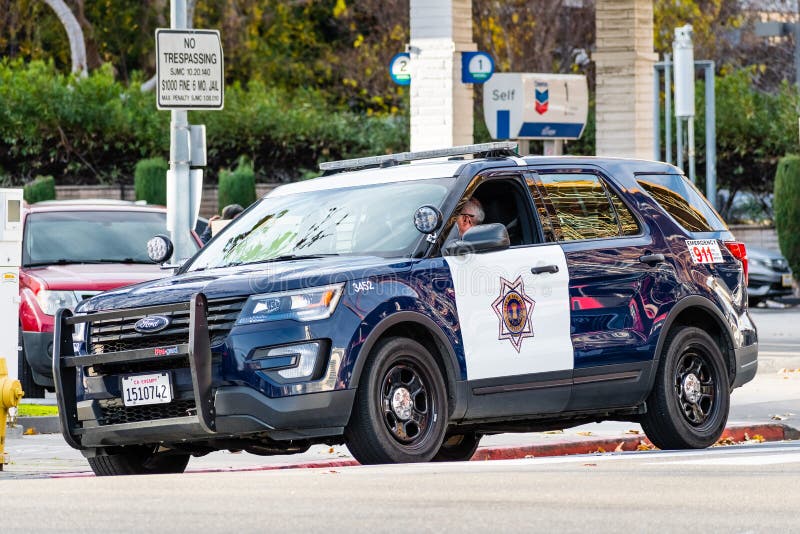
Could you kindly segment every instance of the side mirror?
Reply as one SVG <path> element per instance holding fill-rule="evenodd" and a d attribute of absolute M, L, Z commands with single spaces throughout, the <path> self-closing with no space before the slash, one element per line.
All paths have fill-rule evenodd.
<path fill-rule="evenodd" d="M 444 255 L 461 255 L 469 253 L 476 253 L 493 251 L 507 249 L 510 245 L 510 241 L 506 227 L 498 223 L 491 223 L 489 224 L 478 225 L 467 230 L 461 240 L 454 241 L 446 245 L 442 251 Z"/>
<path fill-rule="evenodd" d="M 165 235 L 156 235 L 147 242 L 147 249 L 148 257 L 155 263 L 161 264 L 167 261 L 172 257 L 174 250 L 174 246 L 170 239 Z"/>

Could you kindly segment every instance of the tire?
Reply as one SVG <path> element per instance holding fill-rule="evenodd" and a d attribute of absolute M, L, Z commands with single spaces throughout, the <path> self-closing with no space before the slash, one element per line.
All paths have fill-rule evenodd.
<path fill-rule="evenodd" d="M 353 456 L 362 464 L 428 462 L 434 457 L 442 445 L 447 424 L 447 393 L 441 370 L 428 350 L 416 341 L 404 338 L 390 338 L 378 345 L 370 355 L 361 376 L 350 421 L 345 430 L 346 443 Z"/>
<path fill-rule="evenodd" d="M 458 434 L 447 437 L 432 461 L 439 462 L 464 461 L 470 460 L 475 453 L 479 445 L 482 435 L 474 432 L 468 432 L 463 434 Z"/>
<path fill-rule="evenodd" d="M 18 330 L 18 378 L 24 393 L 25 398 L 29 399 L 34 398 L 45 398 L 45 387 L 37 384 L 34 380 L 33 372 L 26 359 L 21 324 Z"/>
<path fill-rule="evenodd" d="M 96 476 L 138 475 L 147 474 L 167 474 L 184 473 L 190 458 L 190 454 L 172 453 L 155 453 L 157 449 L 152 446 L 138 446 L 134 447 L 126 447 L 115 453 L 95 456 L 86 459 Z"/>
<path fill-rule="evenodd" d="M 665 344 L 655 381 L 654 387 L 647 400 L 647 412 L 642 416 L 641 423 L 646 434 L 653 444 L 662 450 L 675 449 L 698 449 L 710 446 L 720 438 L 726 424 L 730 405 L 730 393 L 728 373 L 722 354 L 711 336 L 699 328 L 684 326 L 670 332 Z"/>

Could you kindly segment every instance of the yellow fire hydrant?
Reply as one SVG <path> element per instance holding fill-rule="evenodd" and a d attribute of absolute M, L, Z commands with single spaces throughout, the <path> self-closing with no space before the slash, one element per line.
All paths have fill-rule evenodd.
<path fill-rule="evenodd" d="M 9 378 L 6 362 L 5 358 L 0 358 L 0 471 L 2 471 L 5 460 L 4 446 L 8 416 L 8 410 L 17 406 L 24 394 L 20 382 Z"/>

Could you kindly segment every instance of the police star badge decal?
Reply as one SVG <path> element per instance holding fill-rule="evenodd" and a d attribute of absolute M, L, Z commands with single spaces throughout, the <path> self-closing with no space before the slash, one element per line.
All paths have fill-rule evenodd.
<path fill-rule="evenodd" d="M 534 337 L 530 321 L 530 317 L 536 302 L 525 294 L 522 277 L 520 275 L 513 283 L 501 277 L 500 296 L 491 304 L 499 320 L 499 340 L 509 339 L 515 349 L 519 353 L 521 349 L 522 339 L 529 337 Z"/>

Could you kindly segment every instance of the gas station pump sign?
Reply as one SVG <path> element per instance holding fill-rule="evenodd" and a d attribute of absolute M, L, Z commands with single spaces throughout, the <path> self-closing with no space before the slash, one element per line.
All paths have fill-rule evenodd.
<path fill-rule="evenodd" d="M 499 73 L 494 75 L 484 84 L 484 119 L 491 136 L 496 139 L 579 139 L 582 133 L 588 116 L 588 90 L 585 75 L 575 75 L 527 73 Z"/>

